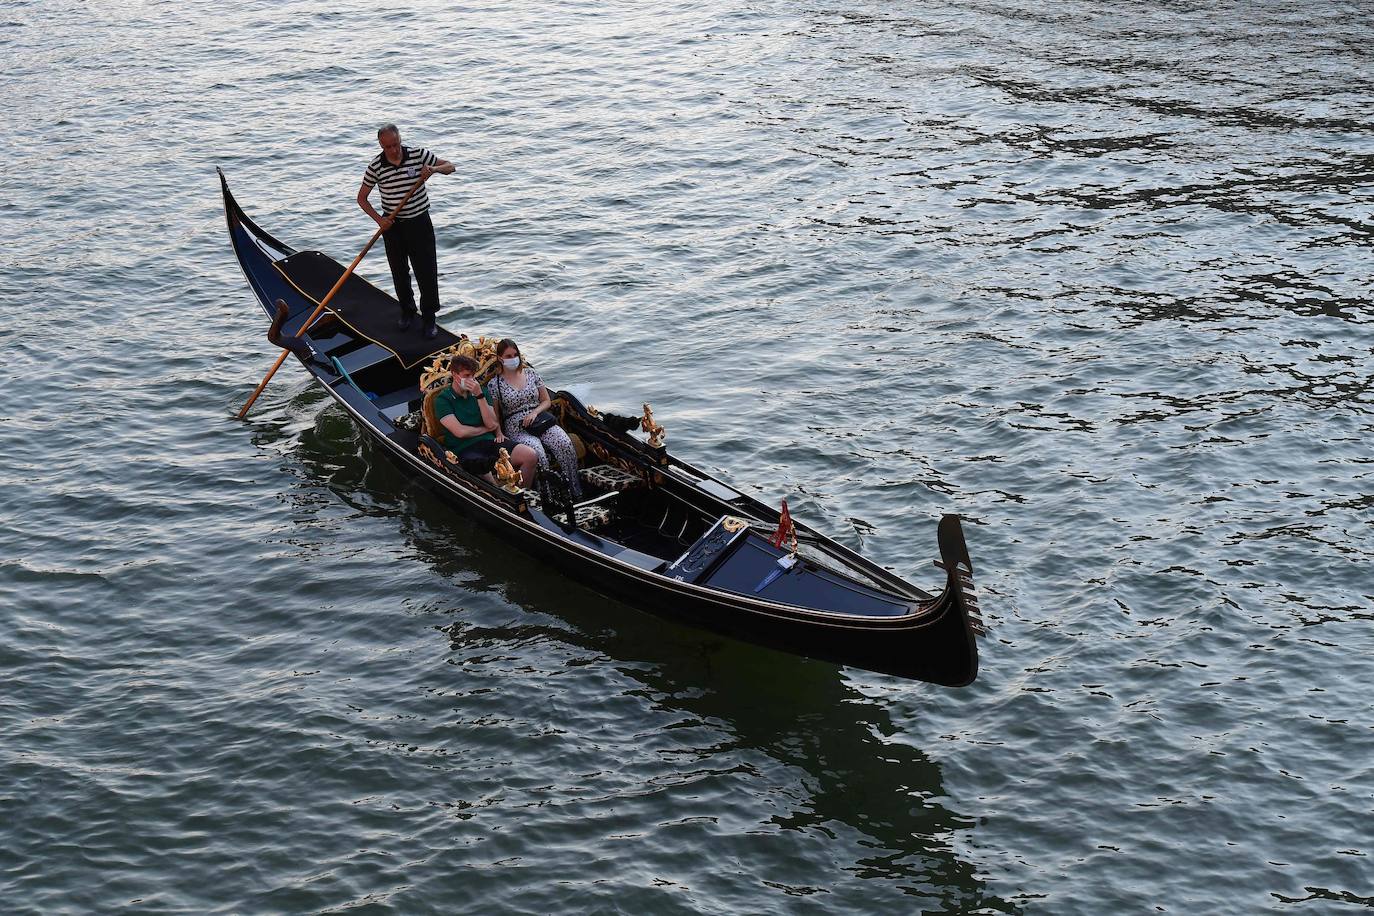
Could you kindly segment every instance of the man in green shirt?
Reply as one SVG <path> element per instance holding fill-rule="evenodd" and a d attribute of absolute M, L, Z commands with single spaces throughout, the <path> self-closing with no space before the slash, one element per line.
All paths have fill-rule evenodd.
<path fill-rule="evenodd" d="M 529 487 L 533 482 L 537 465 L 537 455 L 530 447 L 507 439 L 501 430 L 486 387 L 479 384 L 475 377 L 478 365 L 471 357 L 457 356 L 450 360 L 451 386 L 436 395 L 433 404 L 436 418 L 444 428 L 444 445 L 458 456 L 465 470 L 478 475 L 489 475 L 502 447 L 508 451 L 512 465 L 521 473 L 522 486 Z"/>

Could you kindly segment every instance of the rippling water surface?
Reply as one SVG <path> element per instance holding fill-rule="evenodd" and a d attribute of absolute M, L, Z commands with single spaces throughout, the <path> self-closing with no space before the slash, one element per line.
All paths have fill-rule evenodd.
<path fill-rule="evenodd" d="M 1018 2 L 377 4 L 10 2 L 0 5 L 5 154 L 0 169 L 3 529 L 0 533 L 0 884 L 8 911 L 830 913 L 1357 912 L 1374 906 L 1373 436 L 1374 28 L 1368 4 Z M 290 242 L 351 259 L 372 227 L 351 202 L 378 122 L 390 119 L 459 168 L 433 185 L 447 325 L 519 338 L 547 376 L 608 407 L 652 401 L 675 449 L 918 581 L 931 583 L 937 515 L 963 513 L 991 627 L 977 684 L 954 692 L 771 653 L 656 621 L 552 576 L 427 500 L 297 371 L 283 370 L 245 424 L 232 416 L 274 356 L 224 235 L 214 166 L 223 166 L 251 215 Z M 386 284 L 379 252 L 362 272 Z"/>

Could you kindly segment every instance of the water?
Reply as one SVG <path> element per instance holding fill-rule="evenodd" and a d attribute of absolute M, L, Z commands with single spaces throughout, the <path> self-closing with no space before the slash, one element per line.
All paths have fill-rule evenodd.
<path fill-rule="evenodd" d="M 1374 906 L 1371 569 L 1374 177 L 1370 12 L 1363 4 L 1006 2 L 669 4 L 90 4 L 10 2 L 0 8 L 6 150 L 0 173 L 3 370 L 0 701 L 0 885 L 11 912 L 293 912 L 1355 912 Z M 382 120 L 459 166 L 432 186 L 448 326 L 515 336 L 546 375 L 613 409 L 651 401 L 674 450 L 927 585 L 939 513 L 962 512 L 991 632 L 976 685 L 953 692 L 772 653 L 659 622 L 551 575 L 432 504 L 289 366 L 243 424 L 232 417 L 274 357 L 224 234 L 214 166 L 224 167 L 249 213 L 287 241 L 350 260 L 372 228 L 351 201 Z M 362 270 L 385 283 L 380 252 Z"/>

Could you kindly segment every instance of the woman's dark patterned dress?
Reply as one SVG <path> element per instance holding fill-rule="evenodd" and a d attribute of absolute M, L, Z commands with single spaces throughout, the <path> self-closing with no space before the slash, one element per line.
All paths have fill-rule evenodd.
<path fill-rule="evenodd" d="M 490 385 L 492 398 L 500 414 L 503 432 L 511 440 L 528 446 L 536 452 L 540 469 L 550 469 L 550 456 L 558 463 L 560 471 L 568 481 L 574 497 L 580 497 L 581 489 L 578 477 L 576 454 L 567 433 L 556 424 L 538 436 L 521 427 L 520 420 L 539 405 L 538 387 L 544 383 L 537 371 L 527 365 L 524 369 L 524 387 L 517 388 L 506 382 L 502 375 L 495 376 Z"/>

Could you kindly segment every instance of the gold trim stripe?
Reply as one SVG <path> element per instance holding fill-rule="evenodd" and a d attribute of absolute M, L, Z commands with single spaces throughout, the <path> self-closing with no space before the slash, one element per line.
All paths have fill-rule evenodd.
<path fill-rule="evenodd" d="M 446 344 L 424 354 L 410 363 L 406 363 L 394 349 L 385 343 L 368 335 L 349 322 L 337 311 L 333 307 L 325 306 L 328 312 L 360 338 L 368 341 L 392 353 L 405 369 L 410 369 L 448 348 L 452 344 Z M 297 285 L 288 273 L 282 269 L 281 264 L 285 259 L 272 262 L 273 266 L 288 284 L 308 301 L 318 306 L 320 301 Z M 362 278 L 358 277 L 363 282 L 368 282 Z"/>

